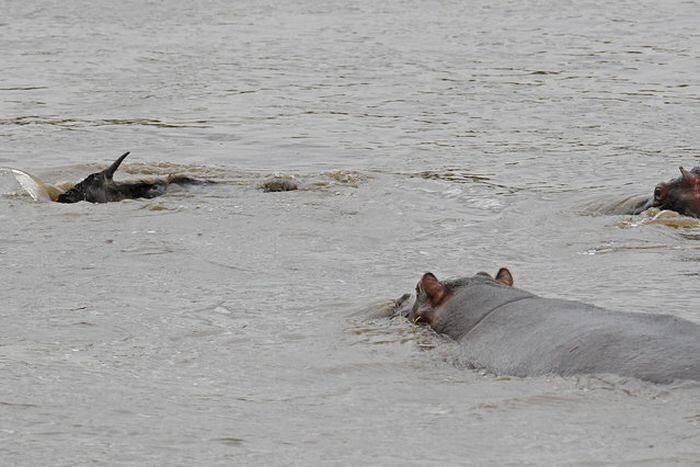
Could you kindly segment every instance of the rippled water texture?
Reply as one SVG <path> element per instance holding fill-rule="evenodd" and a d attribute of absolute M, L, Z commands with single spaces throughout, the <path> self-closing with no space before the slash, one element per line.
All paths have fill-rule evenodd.
<path fill-rule="evenodd" d="M 690 464 L 700 459 L 700 389 L 695 385 L 655 386 L 611 377 L 517 379 L 483 374 L 457 365 L 453 342 L 390 315 L 385 301 L 410 291 L 428 269 L 442 278 L 509 266 L 518 286 L 545 296 L 580 300 L 612 309 L 673 314 L 699 323 L 700 228 L 697 221 L 653 210 L 636 216 L 602 215 L 597 208 L 635 194 L 651 194 L 655 185 L 700 162 L 698 127 L 700 59 L 700 4 L 696 1 L 622 2 L 296 2 L 288 5 L 260 2 L 1 2 L 0 167 L 18 169 L 54 186 L 77 181 L 131 150 L 116 178 L 121 180 L 179 173 L 218 181 L 215 185 L 176 189 L 159 198 L 98 205 L 37 202 L 25 194 L 10 171 L 0 172 L 0 267 L 3 285 L 0 319 L 0 463 L 10 465 L 356 465 Z M 274 174 L 299 182 L 298 192 L 264 193 L 257 187 Z"/>

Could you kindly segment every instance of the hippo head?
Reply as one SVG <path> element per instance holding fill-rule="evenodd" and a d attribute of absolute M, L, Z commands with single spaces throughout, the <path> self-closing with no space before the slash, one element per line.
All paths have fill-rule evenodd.
<path fill-rule="evenodd" d="M 476 276 L 449 281 L 439 281 L 434 274 L 429 272 L 424 274 L 416 286 L 416 299 L 412 308 L 408 315 L 408 319 L 416 323 L 423 323 L 432 326 L 437 313 L 442 306 L 447 303 L 452 296 L 458 289 L 469 285 L 475 282 L 491 281 L 506 286 L 512 287 L 514 281 L 511 272 L 506 268 L 500 268 L 494 279 L 490 274 L 483 272 L 479 272 Z"/>
<path fill-rule="evenodd" d="M 672 210 L 684 215 L 693 217 L 700 218 L 700 165 L 689 171 L 680 166 L 681 176 L 673 180 L 657 185 L 654 192 L 654 197 L 652 206 L 661 209 L 665 209 Z"/>
<path fill-rule="evenodd" d="M 109 197 L 110 189 L 114 183 L 112 177 L 119 166 L 129 153 L 128 151 L 122 155 L 109 167 L 103 171 L 91 174 L 72 188 L 58 196 L 57 201 L 63 203 L 73 203 L 81 201 L 86 201 L 94 203 L 104 203 L 109 201 Z"/>

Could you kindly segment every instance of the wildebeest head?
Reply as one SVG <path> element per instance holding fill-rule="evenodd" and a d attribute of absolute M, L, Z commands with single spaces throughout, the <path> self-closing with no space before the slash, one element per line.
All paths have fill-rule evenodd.
<path fill-rule="evenodd" d="M 689 171 L 680 166 L 681 176 L 673 180 L 657 185 L 654 192 L 653 206 L 662 209 L 672 210 L 684 215 L 693 217 L 700 218 L 700 165 Z"/>
<path fill-rule="evenodd" d="M 119 157 L 116 161 L 103 171 L 91 174 L 72 188 L 58 196 L 57 201 L 63 203 L 73 203 L 81 201 L 86 201 L 94 203 L 104 203 L 111 200 L 110 194 L 110 190 L 114 184 L 113 180 L 113 176 L 119 166 L 130 152 L 126 152 Z"/>
<path fill-rule="evenodd" d="M 495 278 L 486 272 L 481 272 L 472 277 L 467 277 L 459 279 L 447 281 L 439 281 L 435 275 L 429 272 L 424 274 L 416 287 L 416 299 L 412 309 L 408 314 L 409 320 L 432 325 L 439 308 L 447 303 L 450 299 L 460 288 L 468 286 L 475 283 L 483 283 L 484 281 L 493 282 L 506 286 L 512 287 L 513 283 L 513 276 L 507 268 L 500 268 Z"/>

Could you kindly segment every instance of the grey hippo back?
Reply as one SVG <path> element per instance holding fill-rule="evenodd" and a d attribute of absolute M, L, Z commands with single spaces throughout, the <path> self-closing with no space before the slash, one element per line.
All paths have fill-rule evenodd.
<path fill-rule="evenodd" d="M 519 289 L 499 284 L 492 280 L 474 277 L 469 285 L 455 289 L 452 296 L 442 306 L 431 325 L 436 331 L 447 334 L 459 341 L 462 357 L 469 366 L 486 369 L 494 373 L 518 376 L 531 376 L 553 374 L 565 376 L 580 374 L 605 373 L 637 378 L 657 383 L 669 383 L 675 380 L 700 380 L 700 326 L 687 320 L 665 315 L 611 311 L 579 302 L 542 298 Z"/>

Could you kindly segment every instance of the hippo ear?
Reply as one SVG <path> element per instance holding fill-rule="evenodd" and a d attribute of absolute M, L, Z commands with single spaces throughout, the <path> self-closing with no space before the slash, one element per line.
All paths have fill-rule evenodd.
<path fill-rule="evenodd" d="M 439 306 L 447 296 L 447 290 L 445 287 L 432 273 L 429 272 L 424 274 L 419 284 L 420 288 L 425 292 L 433 306 Z"/>
<path fill-rule="evenodd" d="M 500 268 L 496 276 L 495 281 L 501 284 L 508 286 L 513 286 L 514 281 L 511 272 L 506 268 Z"/>
<path fill-rule="evenodd" d="M 700 181 L 700 176 L 696 170 L 698 169 L 694 169 L 691 171 L 687 171 L 681 166 L 679 168 L 681 172 L 683 181 L 691 185 L 694 185 Z"/>
<path fill-rule="evenodd" d="M 688 180 L 692 179 L 693 177 L 691 173 L 686 170 L 681 166 L 679 166 L 680 171 L 682 175 L 683 179 Z"/>

